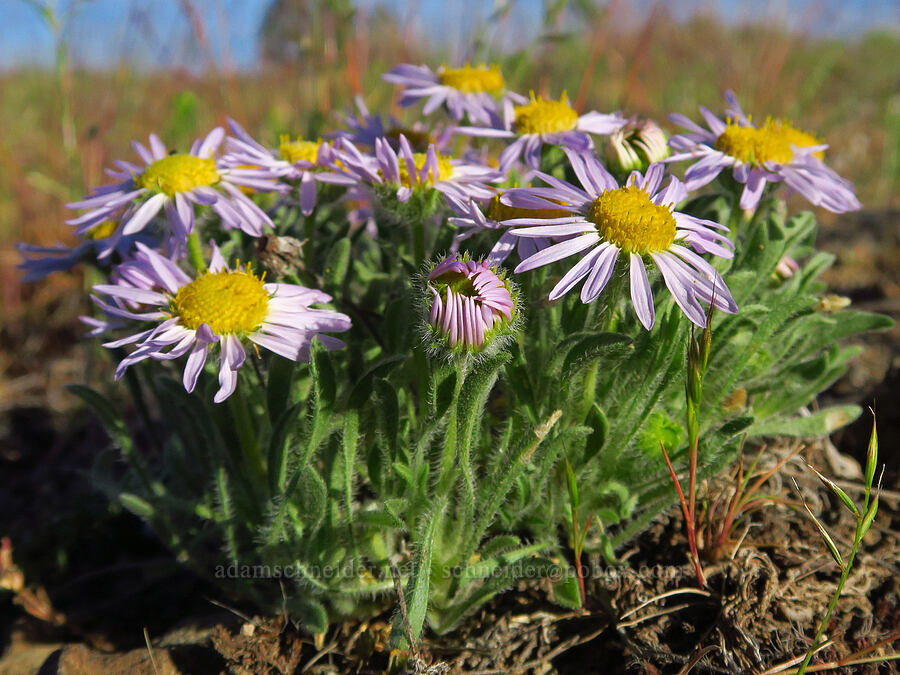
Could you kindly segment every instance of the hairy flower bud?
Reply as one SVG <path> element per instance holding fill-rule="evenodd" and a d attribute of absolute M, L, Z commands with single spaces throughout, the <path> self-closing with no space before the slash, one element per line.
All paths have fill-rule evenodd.
<path fill-rule="evenodd" d="M 606 150 L 606 156 L 609 167 L 616 173 L 624 175 L 636 170 L 644 172 L 650 164 L 661 161 L 668 157 L 670 153 L 666 136 L 662 129 L 652 121 L 632 117 L 624 126 L 610 134 Z"/>
<path fill-rule="evenodd" d="M 459 259 L 452 255 L 439 262 L 428 275 L 426 283 L 429 338 L 438 346 L 448 347 L 451 353 L 482 353 L 500 337 L 510 335 L 519 315 L 517 295 L 511 283 L 498 273 L 487 262 Z"/>

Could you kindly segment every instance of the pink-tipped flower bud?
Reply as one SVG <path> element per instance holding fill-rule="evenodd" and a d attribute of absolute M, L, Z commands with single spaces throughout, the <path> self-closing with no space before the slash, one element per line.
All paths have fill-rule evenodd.
<path fill-rule="evenodd" d="M 452 353 L 482 352 L 499 337 L 510 334 L 519 314 L 517 296 L 512 284 L 485 262 L 457 259 L 455 254 L 438 263 L 428 275 L 426 285 L 430 300 L 428 325 L 431 340 L 448 348 Z"/>

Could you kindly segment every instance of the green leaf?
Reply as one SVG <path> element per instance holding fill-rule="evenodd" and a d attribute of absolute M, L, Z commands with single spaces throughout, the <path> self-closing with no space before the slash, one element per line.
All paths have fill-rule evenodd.
<path fill-rule="evenodd" d="M 377 377 L 374 382 L 374 388 L 378 397 L 377 416 L 379 426 L 387 441 L 393 450 L 397 443 L 397 438 L 399 433 L 400 415 L 397 391 L 389 381 Z"/>
<path fill-rule="evenodd" d="M 749 428 L 748 433 L 754 436 L 771 436 L 810 437 L 826 435 L 852 422 L 861 414 L 862 410 L 858 405 L 846 405 L 823 409 L 816 412 L 807 417 L 799 417 L 768 419 L 754 424 Z"/>
<path fill-rule="evenodd" d="M 373 388 L 373 383 L 376 378 L 387 376 L 394 368 L 408 358 L 406 355 L 400 354 L 385 358 L 381 360 L 365 372 L 354 387 L 349 398 L 348 403 L 349 407 L 361 408 L 370 399 Z"/>
<path fill-rule="evenodd" d="M 116 463 L 119 458 L 118 450 L 111 447 L 109 447 L 98 452 L 93 461 L 91 471 L 91 483 L 111 499 L 117 498 L 120 492 L 120 487 L 118 479 L 116 477 Z"/>
<path fill-rule="evenodd" d="M 582 464 L 589 462 L 594 456 L 598 454 L 605 444 L 609 431 L 609 423 L 607 418 L 603 411 L 597 403 L 594 403 L 589 412 L 585 424 L 593 430 L 586 440 Z"/>
<path fill-rule="evenodd" d="M 416 483 L 411 470 L 408 466 L 399 462 L 394 462 L 392 466 L 396 474 L 400 476 L 411 488 L 416 489 Z"/>
<path fill-rule="evenodd" d="M 467 560 L 469 556 L 475 549 L 499 511 L 509 492 L 535 460 L 541 461 L 543 455 L 555 454 L 554 450 L 559 451 L 560 444 L 547 439 L 562 415 L 562 410 L 556 410 L 544 424 L 538 426 L 524 438 L 514 444 L 514 449 L 502 456 L 487 479 L 481 482 L 478 498 L 479 512 L 475 526 L 461 559 Z M 531 487 L 528 481 L 524 481 L 526 487 Z"/>
<path fill-rule="evenodd" d="M 267 405 L 270 423 L 274 425 L 280 420 L 284 412 L 291 403 L 291 385 L 296 363 L 272 353 L 268 364 L 267 399 Z"/>
<path fill-rule="evenodd" d="M 336 395 L 336 385 L 335 372 L 328 352 L 318 340 L 314 340 L 311 349 L 312 353 L 311 366 L 314 383 L 314 395 L 312 403 L 312 421 L 307 440 L 307 446 L 305 456 L 309 457 L 312 453 L 330 433 Z"/>
<path fill-rule="evenodd" d="M 132 493 L 122 492 L 118 497 L 123 506 L 130 511 L 138 516 L 150 520 L 155 514 L 155 509 L 150 503 L 143 499 Z"/>
<path fill-rule="evenodd" d="M 440 501 L 434 505 L 432 512 L 427 515 L 415 540 L 416 551 L 413 567 L 405 593 L 406 614 L 402 610 L 395 613 L 390 640 L 393 649 L 409 649 L 410 645 L 407 638 L 407 628 L 413 640 L 417 640 L 421 634 L 425 619 L 428 603 L 433 551 L 435 534 L 444 509 L 444 504 Z M 410 624 L 406 625 L 406 618 Z"/>
<path fill-rule="evenodd" d="M 873 523 L 878 511 L 879 498 L 877 494 L 876 494 L 864 517 L 859 529 L 859 535 L 860 539 L 867 533 Z"/>
<path fill-rule="evenodd" d="M 272 430 L 268 448 L 267 463 L 270 492 L 273 495 L 281 494 L 285 486 L 289 442 L 292 428 L 298 423 L 298 418 L 302 413 L 303 403 L 298 403 L 282 413 Z"/>
<path fill-rule="evenodd" d="M 326 288 L 337 290 L 341 288 L 348 272 L 351 254 L 351 249 L 352 245 L 349 238 L 345 237 L 335 242 L 327 258 L 323 276 L 325 281 Z"/>
<path fill-rule="evenodd" d="M 826 477 L 813 467 L 807 463 L 808 468 L 813 471 L 823 484 L 833 492 L 851 513 L 858 517 L 861 515 L 858 508 L 849 496 L 838 486 L 832 481 Z"/>
<path fill-rule="evenodd" d="M 579 499 L 576 475 L 570 463 L 567 458 L 565 463 L 567 482 L 567 486 L 570 504 L 573 511 L 577 510 L 579 503 Z"/>
<path fill-rule="evenodd" d="M 500 535 L 487 540 L 479 549 L 479 554 L 482 559 L 486 559 L 494 557 L 504 552 L 512 549 L 520 545 L 521 541 L 519 537 L 512 535 Z"/>
<path fill-rule="evenodd" d="M 543 557 L 530 557 L 497 570 L 486 580 L 477 586 L 474 591 L 452 605 L 429 617 L 429 622 L 436 633 L 441 634 L 450 630 L 467 614 L 486 602 L 498 592 L 511 587 L 521 579 L 532 580 L 559 575 L 559 565 Z"/>
<path fill-rule="evenodd" d="M 373 509 L 357 512 L 357 523 L 391 529 L 403 530 L 405 526 L 403 522 L 389 510 L 385 509 Z"/>
<path fill-rule="evenodd" d="M 314 340 L 311 349 L 311 364 L 317 398 L 321 404 L 332 408 L 336 397 L 336 381 L 335 372 L 328 351 L 318 340 Z"/>
<path fill-rule="evenodd" d="M 633 342 L 629 336 L 616 333 L 592 333 L 578 340 L 569 350 L 564 359 L 562 370 L 563 378 L 568 379 L 573 377 L 583 368 L 590 364 L 593 360 L 602 356 L 608 352 L 616 350 L 623 350 Z"/>
<path fill-rule="evenodd" d="M 327 612 L 322 604 L 318 601 L 313 599 L 307 594 L 291 593 L 285 599 L 285 607 L 290 615 L 299 619 L 302 626 L 314 635 L 326 633 L 329 624 Z"/>
<path fill-rule="evenodd" d="M 682 443 L 685 436 L 685 431 L 683 426 L 660 411 L 654 411 L 647 418 L 644 426 L 638 434 L 636 444 L 639 450 L 647 456 L 655 458 L 661 457 L 660 444 L 661 442 L 671 455 Z"/>
<path fill-rule="evenodd" d="M 124 452 L 132 448 L 133 444 L 122 416 L 109 399 L 87 386 L 74 384 L 66 386 L 66 390 L 80 398 L 84 402 L 96 413 L 113 440 Z"/>
<path fill-rule="evenodd" d="M 834 560 L 838 564 L 842 571 L 844 570 L 844 562 L 841 554 L 837 546 L 828 532 L 812 512 L 804 500 L 804 507 L 817 528 Z"/>
<path fill-rule="evenodd" d="M 301 472 L 295 488 L 289 493 L 285 494 L 286 507 L 295 507 L 297 515 L 309 529 L 314 529 L 320 524 L 325 515 L 328 504 L 328 497 L 326 484 L 317 471 L 310 466 Z"/>
<path fill-rule="evenodd" d="M 445 368 L 441 368 L 433 372 L 432 376 L 434 392 L 433 398 L 434 404 L 433 408 L 437 417 L 443 416 L 450 407 L 454 398 L 454 394 L 457 376 L 455 369 Z"/>
<path fill-rule="evenodd" d="M 553 584 L 553 597 L 554 601 L 563 606 L 572 609 L 580 608 L 582 605 L 580 589 L 577 577 L 566 573 L 560 580 Z"/>
<path fill-rule="evenodd" d="M 348 522 L 353 523 L 353 489 L 356 465 L 356 455 L 359 438 L 359 412 L 355 409 L 350 409 L 345 412 L 342 434 L 342 458 L 341 467 L 346 517 Z"/>

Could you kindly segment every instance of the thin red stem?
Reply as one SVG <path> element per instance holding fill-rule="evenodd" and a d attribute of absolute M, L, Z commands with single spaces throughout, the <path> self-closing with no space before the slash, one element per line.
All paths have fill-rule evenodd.
<path fill-rule="evenodd" d="M 696 541 L 696 525 L 692 514 L 689 510 L 688 504 L 672 464 L 663 443 L 661 441 L 660 446 L 669 471 L 678 494 L 685 520 L 688 541 L 695 570 L 696 577 L 701 588 L 705 588 L 706 584 L 699 557 Z M 695 473 L 692 473 L 692 484 Z M 694 457 L 694 464 L 696 461 L 696 457 Z"/>

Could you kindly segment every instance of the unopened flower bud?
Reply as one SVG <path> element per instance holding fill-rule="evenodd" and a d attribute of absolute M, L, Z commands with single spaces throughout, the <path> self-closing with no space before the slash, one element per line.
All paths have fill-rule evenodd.
<path fill-rule="evenodd" d="M 664 160 L 669 156 L 670 152 L 664 131 L 652 121 L 632 117 L 624 126 L 610 134 L 606 150 L 607 161 L 611 170 L 615 173 L 624 175 L 636 170 L 644 172 L 650 164 Z"/>
<path fill-rule="evenodd" d="M 504 336 L 511 335 L 519 314 L 517 296 L 512 284 L 486 262 L 458 259 L 453 255 L 438 263 L 428 275 L 426 285 L 428 309 L 429 336 L 439 351 L 445 351 L 439 347 L 449 348 L 451 353 L 481 353 Z"/>
<path fill-rule="evenodd" d="M 774 276 L 779 280 L 786 280 L 792 277 L 800 268 L 798 263 L 792 257 L 784 256 L 779 261 L 774 272 Z"/>

